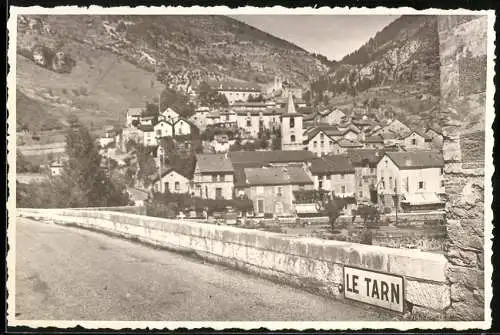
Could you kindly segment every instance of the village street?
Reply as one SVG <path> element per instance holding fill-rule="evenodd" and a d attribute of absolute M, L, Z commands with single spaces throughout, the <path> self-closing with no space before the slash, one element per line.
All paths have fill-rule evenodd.
<path fill-rule="evenodd" d="M 16 319 L 61 320 L 127 320 L 150 321 L 258 321 L 342 321 L 391 319 L 392 316 L 363 305 L 357 305 L 318 296 L 293 288 L 281 285 L 227 268 L 215 265 L 167 251 L 155 249 L 139 244 L 89 231 L 43 223 L 24 218 L 18 218 L 16 225 Z"/>

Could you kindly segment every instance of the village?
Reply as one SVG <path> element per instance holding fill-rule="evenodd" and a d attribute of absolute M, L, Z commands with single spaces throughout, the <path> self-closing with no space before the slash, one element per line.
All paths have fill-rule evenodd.
<path fill-rule="evenodd" d="M 140 146 L 155 163 L 145 178 L 139 178 L 137 171 L 129 192 L 135 204 L 144 205 L 158 194 L 209 200 L 226 201 L 219 212 L 236 211 L 234 218 L 255 218 L 293 221 L 299 217 L 321 216 L 316 204 L 318 193 L 343 198 L 342 216 L 352 216 L 360 205 L 374 206 L 382 214 L 434 212 L 444 209 L 443 159 L 441 154 L 442 136 L 437 129 L 413 129 L 396 119 L 379 120 L 335 108 L 314 111 L 300 99 L 301 89 L 286 88 L 277 77 L 265 92 L 256 85 L 222 82 L 212 85 L 212 89 L 226 98 L 229 103 L 227 108 L 210 108 L 200 105 L 191 117 L 184 118 L 171 108 L 161 110 L 155 115 L 145 115 L 145 107 L 130 107 L 126 112 L 126 122 L 123 128 L 110 127 L 98 141 L 104 160 L 104 169 L 113 166 L 125 172 L 130 164 L 138 164 L 135 147 Z M 207 203 L 201 208 L 176 208 L 167 217 L 207 219 Z M 64 158 L 51 162 L 50 174 L 55 177 L 62 172 Z M 233 200 L 246 199 L 248 207 L 236 209 Z M 189 155 L 193 157 L 189 166 L 175 163 Z M 262 99 L 263 95 L 273 97 L 269 99 Z"/>

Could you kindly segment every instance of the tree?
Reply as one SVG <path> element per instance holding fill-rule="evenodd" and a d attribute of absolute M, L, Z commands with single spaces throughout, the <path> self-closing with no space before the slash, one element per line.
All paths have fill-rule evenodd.
<path fill-rule="evenodd" d="M 343 199 L 339 198 L 334 195 L 330 196 L 325 193 L 320 200 L 316 203 L 316 207 L 319 212 L 327 215 L 329 219 L 329 223 L 332 235 L 338 232 L 335 228 L 335 223 L 338 218 L 342 214 L 342 210 L 345 204 Z"/>
<path fill-rule="evenodd" d="M 61 179 L 64 183 L 58 184 L 61 194 L 66 195 L 61 199 L 66 199 L 66 207 L 72 207 L 76 206 L 81 207 L 109 206 L 128 205 L 128 197 L 123 185 L 114 184 L 109 178 L 101 167 L 101 157 L 97 145 L 86 127 L 74 119 L 71 122 L 72 127 L 68 131 L 66 137 L 66 151 L 68 158 Z"/>
<path fill-rule="evenodd" d="M 201 82 L 198 88 L 198 93 L 199 99 L 201 104 L 208 107 L 217 108 L 224 108 L 230 106 L 226 96 L 212 89 L 206 82 Z"/>

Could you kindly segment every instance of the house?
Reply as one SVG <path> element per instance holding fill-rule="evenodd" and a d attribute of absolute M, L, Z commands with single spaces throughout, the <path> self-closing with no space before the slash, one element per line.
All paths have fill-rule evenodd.
<path fill-rule="evenodd" d="M 321 190 L 330 192 L 337 197 L 346 198 L 350 198 L 354 201 L 345 204 L 343 210 L 345 214 L 350 215 L 354 207 L 355 187 L 355 182 L 354 169 L 348 157 L 344 155 L 328 155 L 328 156 L 317 158 L 311 162 L 310 169 L 314 179 L 314 186 L 316 190 Z"/>
<path fill-rule="evenodd" d="M 196 163 L 193 180 L 194 184 L 194 195 L 197 196 L 208 199 L 216 199 L 220 198 L 225 199 L 233 199 L 233 183 L 234 171 L 232 163 L 227 154 L 196 154 Z"/>
<path fill-rule="evenodd" d="M 192 129 L 191 124 L 183 118 L 179 118 L 173 125 L 173 131 L 175 136 L 178 136 L 191 135 Z"/>
<path fill-rule="evenodd" d="M 270 110 L 250 111 L 237 111 L 237 121 L 238 127 L 242 129 L 252 137 L 257 137 L 261 131 L 268 129 L 277 129 L 280 127 L 282 110 L 278 109 L 274 109 Z"/>
<path fill-rule="evenodd" d="M 172 109 L 171 108 L 167 108 L 166 110 L 159 114 L 161 115 L 158 116 L 158 120 L 164 120 L 172 124 L 176 122 L 180 117 L 180 115 Z"/>
<path fill-rule="evenodd" d="M 188 120 L 198 127 L 199 130 L 203 132 L 206 128 L 208 124 L 208 120 L 207 118 L 210 112 L 211 111 L 207 108 L 201 108 L 197 110 L 196 110 L 194 114 Z"/>
<path fill-rule="evenodd" d="M 163 119 L 157 123 L 153 126 L 154 132 L 157 138 L 172 137 L 174 134 L 174 128 L 171 122 L 170 122 Z"/>
<path fill-rule="evenodd" d="M 230 106 L 232 110 L 237 111 L 258 111 L 275 108 L 279 107 L 274 101 L 256 102 L 240 101 L 236 101 L 238 102 L 233 102 Z"/>
<path fill-rule="evenodd" d="M 383 151 L 374 149 L 353 149 L 348 151 L 347 155 L 348 155 L 354 168 L 355 184 L 355 196 L 358 203 L 363 202 L 368 202 L 377 203 L 377 191 L 376 187 L 377 181 L 377 165 L 384 153 Z"/>
<path fill-rule="evenodd" d="M 258 216 L 270 215 L 277 216 L 288 216 L 293 215 L 294 211 L 293 196 L 293 191 L 298 190 L 313 190 L 313 181 L 311 176 L 303 165 L 297 165 L 295 166 L 279 166 L 267 167 L 245 168 L 243 171 L 245 178 L 245 194 L 254 203 L 254 213 Z"/>
<path fill-rule="evenodd" d="M 303 150 L 304 146 L 304 142 L 303 135 L 304 131 L 303 126 L 303 118 L 302 114 L 296 112 L 294 103 L 292 95 L 288 95 L 288 101 L 285 112 L 281 117 L 281 144 L 282 150 Z"/>
<path fill-rule="evenodd" d="M 278 151 L 255 151 L 251 152 L 245 151 L 235 151 L 229 152 L 229 156 L 233 165 L 234 171 L 234 181 L 235 193 L 238 195 L 242 195 L 246 186 L 245 176 L 243 172 L 244 168 L 272 166 L 280 166 L 301 165 L 306 164 L 312 160 L 315 156 L 310 152 L 305 150 L 285 151 Z"/>
<path fill-rule="evenodd" d="M 326 123 L 332 125 L 337 125 L 341 124 L 344 119 L 346 115 L 344 112 L 339 109 L 328 109 L 324 111 L 319 113 L 321 122 Z"/>
<path fill-rule="evenodd" d="M 143 133 L 143 145 L 147 147 L 156 146 L 158 145 L 158 139 L 153 126 L 152 125 L 148 125 L 146 126 L 141 126 L 141 129 Z"/>
<path fill-rule="evenodd" d="M 142 130 L 138 128 L 124 128 L 122 132 L 122 140 L 123 146 L 122 150 L 125 149 L 125 145 L 130 141 L 134 141 L 136 143 L 144 143 L 144 135 Z"/>
<path fill-rule="evenodd" d="M 310 166 L 310 170 L 314 178 L 314 183 L 315 189 L 333 192 L 336 196 L 343 197 L 354 197 L 355 187 L 355 183 L 354 168 L 351 163 L 348 156 L 344 155 L 330 155 L 312 160 Z"/>
<path fill-rule="evenodd" d="M 61 159 L 57 159 L 57 160 L 52 161 L 49 165 L 50 176 L 54 177 L 56 176 L 60 176 L 62 173 L 64 169 L 65 164 L 65 160 Z"/>
<path fill-rule="evenodd" d="M 143 112 L 144 112 L 145 108 L 141 107 L 129 107 L 126 113 L 126 126 L 128 127 L 132 127 L 135 122 L 139 122 L 140 119 Z"/>
<path fill-rule="evenodd" d="M 166 167 L 159 176 L 154 179 L 152 183 L 152 187 L 155 192 L 166 193 L 184 193 L 182 194 L 190 193 L 191 189 L 191 183 L 190 179 L 181 172 L 179 172 L 174 169 L 170 167 Z"/>
<path fill-rule="evenodd" d="M 433 145 L 438 148 L 442 148 L 443 142 L 444 137 L 441 131 L 436 127 L 428 127 L 425 131 L 425 135 L 426 135 L 428 139 L 430 139 Z"/>
<path fill-rule="evenodd" d="M 155 124 L 157 116 L 141 116 L 139 120 L 140 127 L 141 126 L 152 126 Z"/>
<path fill-rule="evenodd" d="M 392 120 L 388 120 L 387 124 L 383 126 L 379 129 L 371 133 L 373 134 L 370 135 L 381 135 L 383 136 L 388 133 L 391 134 L 395 134 L 399 137 L 403 136 L 405 134 L 411 133 L 412 130 L 405 124 L 400 121 L 396 119 Z"/>
<path fill-rule="evenodd" d="M 426 150 L 430 149 L 430 144 L 431 140 L 422 132 L 416 131 L 414 130 L 401 137 L 400 142 L 401 146 L 403 146 L 405 150 Z"/>
<path fill-rule="evenodd" d="M 233 103 L 237 101 L 247 101 L 250 96 L 254 98 L 258 97 L 261 93 L 261 89 L 259 85 L 251 83 L 243 82 L 232 82 L 226 81 L 222 82 L 208 83 L 211 88 L 226 97 L 229 103 Z"/>
<path fill-rule="evenodd" d="M 432 209 L 441 208 L 444 204 L 440 197 L 445 191 L 443 173 L 444 161 L 441 153 L 430 151 L 411 151 L 407 152 L 386 152 L 377 165 L 377 180 L 378 202 L 381 207 L 395 208 L 399 204 L 399 208 L 409 211 L 421 209 Z"/>
<path fill-rule="evenodd" d="M 131 188 L 127 188 L 127 194 L 128 192 L 130 198 L 134 203 L 135 206 L 145 206 L 147 201 L 149 197 L 148 193 L 146 191 L 138 190 L 140 189 L 129 187 Z"/>
<path fill-rule="evenodd" d="M 384 138 L 380 135 L 371 136 L 367 136 L 366 137 L 364 133 L 361 135 L 361 139 L 360 141 L 365 149 L 383 149 L 385 145 L 384 144 Z"/>

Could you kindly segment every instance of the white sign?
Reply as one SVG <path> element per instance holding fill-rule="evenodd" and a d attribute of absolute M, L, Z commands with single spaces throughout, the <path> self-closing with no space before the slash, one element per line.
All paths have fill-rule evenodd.
<path fill-rule="evenodd" d="M 403 312 L 404 302 L 404 289 L 403 278 L 399 276 L 387 274 L 345 266 L 344 267 L 344 292 L 345 298 L 358 301 L 396 311 Z"/>

